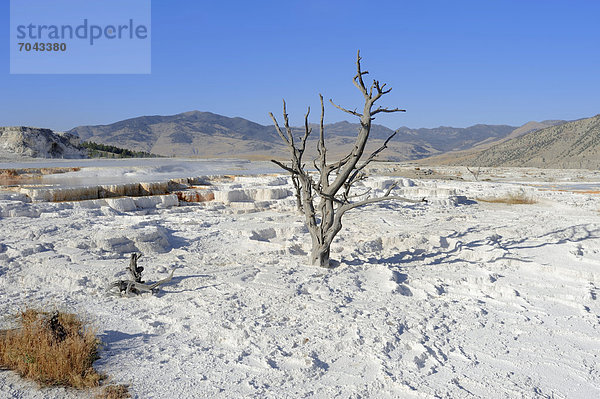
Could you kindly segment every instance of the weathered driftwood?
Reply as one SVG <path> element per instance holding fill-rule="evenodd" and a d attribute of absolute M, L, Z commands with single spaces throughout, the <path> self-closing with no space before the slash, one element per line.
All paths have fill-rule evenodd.
<path fill-rule="evenodd" d="M 144 269 L 143 267 L 138 267 L 137 264 L 138 259 L 141 258 L 142 254 L 140 254 L 132 253 L 131 255 L 129 267 L 129 272 L 133 278 L 133 280 L 137 283 L 143 283 L 145 282 L 141 280 L 141 275 Z"/>
<path fill-rule="evenodd" d="M 322 94 L 320 96 L 321 110 L 317 148 L 318 157 L 312 163 L 317 172 L 315 176 L 308 171 L 302 158 L 306 148 L 307 140 L 312 131 L 308 123 L 309 109 L 305 116 L 304 134 L 299 143 L 296 142 L 289 124 L 285 101 L 283 103 L 283 117 L 284 125 L 282 130 L 273 114 L 269 114 L 275 126 L 276 131 L 287 146 L 290 154 L 290 165 L 275 160 L 271 161 L 291 173 L 297 192 L 297 198 L 312 240 L 311 264 L 330 267 L 330 247 L 333 240 L 342 227 L 342 216 L 349 210 L 369 204 L 385 200 L 396 200 L 408 202 L 422 202 L 391 194 L 394 185 L 381 197 L 369 197 L 357 201 L 353 198 L 368 196 L 367 192 L 357 195 L 351 190 L 354 184 L 366 178 L 365 167 L 371 162 L 386 148 L 388 143 L 398 132 L 391 134 L 383 144 L 366 158 L 362 160 L 370 132 L 373 117 L 380 113 L 404 112 L 404 110 L 396 108 L 391 109 L 382 107 L 373 108 L 375 102 L 392 90 L 376 80 L 367 88 L 362 77 L 369 73 L 361 69 L 361 58 L 358 52 L 356 61 L 357 71 L 352 81 L 364 97 L 364 105 L 362 113 L 355 110 L 346 109 L 329 100 L 333 106 L 360 119 L 360 128 L 351 151 L 344 157 L 334 162 L 328 162 L 324 135 L 324 107 Z"/>
<path fill-rule="evenodd" d="M 137 267 L 137 260 L 143 255 L 134 253 L 131 256 L 128 270 L 134 280 L 118 280 L 110 284 L 107 289 L 107 292 L 116 294 L 118 289 L 118 293 L 123 296 L 139 295 L 145 293 L 149 293 L 153 294 L 157 292 L 159 286 L 172 280 L 174 272 L 173 269 L 168 277 L 151 284 L 148 284 L 141 280 L 144 267 Z"/>

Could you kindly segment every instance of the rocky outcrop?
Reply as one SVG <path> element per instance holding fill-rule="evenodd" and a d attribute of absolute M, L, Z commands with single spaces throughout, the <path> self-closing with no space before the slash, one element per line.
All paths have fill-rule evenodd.
<path fill-rule="evenodd" d="M 18 127 L 0 127 L 0 155 L 12 157 L 53 158 L 87 158 L 87 151 L 83 150 L 78 147 L 78 137 L 68 133 L 58 133 L 48 129 L 25 127 L 22 126 Z"/>

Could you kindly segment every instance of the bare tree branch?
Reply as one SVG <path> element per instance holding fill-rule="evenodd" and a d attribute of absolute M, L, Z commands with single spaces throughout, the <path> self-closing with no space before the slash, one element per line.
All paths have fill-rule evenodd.
<path fill-rule="evenodd" d="M 380 81 L 374 80 L 372 85 L 371 88 L 370 94 L 372 93 L 372 88 L 375 88 L 377 92 L 375 96 L 369 95 L 373 103 L 379 99 L 382 96 L 388 93 L 392 90 L 391 88 L 387 90 L 384 89 L 386 85 L 387 84 L 380 85 Z"/>
<path fill-rule="evenodd" d="M 308 118 L 310 113 L 310 108 L 309 106 L 307 112 L 305 115 L 305 132 L 303 137 L 301 141 L 300 153 L 303 154 L 305 150 L 306 146 L 306 142 L 308 138 L 312 131 L 312 128 L 309 128 Z"/>
<path fill-rule="evenodd" d="M 276 160 L 273 160 L 272 158 L 271 162 L 272 162 L 279 166 L 283 169 L 289 172 L 293 175 L 295 175 L 299 173 L 299 172 L 295 170 L 291 167 L 289 167 L 286 165 Z"/>
<path fill-rule="evenodd" d="M 364 169 L 367 165 L 375 159 L 378 155 L 380 153 L 385 149 L 387 148 L 387 145 L 390 140 L 396 135 L 398 131 L 395 131 L 394 133 L 387 138 L 383 145 L 376 150 L 358 167 L 357 167 L 348 180 L 348 183 L 351 185 L 354 181 L 359 172 Z"/>
<path fill-rule="evenodd" d="M 339 161 L 332 164 L 328 165 L 331 171 L 337 171 L 349 161 L 351 157 L 351 154 L 348 154 L 343 158 L 339 160 Z"/>
<path fill-rule="evenodd" d="M 333 106 L 342 111 L 350 114 L 355 116 L 362 117 L 362 114 L 359 113 L 354 110 L 354 111 L 346 109 L 336 104 L 330 99 L 329 101 Z"/>
<path fill-rule="evenodd" d="M 388 197 L 392 190 L 397 187 L 397 183 L 395 181 L 386 191 L 386 192 L 383 197 Z"/>
<path fill-rule="evenodd" d="M 317 159 L 314 159 L 313 161 L 313 165 L 316 170 L 320 173 L 321 173 L 321 169 L 320 168 L 317 164 Z"/>
<path fill-rule="evenodd" d="M 361 68 L 360 62 L 362 58 L 360 56 L 360 50 L 358 50 L 357 53 L 357 59 L 356 63 L 357 67 L 357 73 L 353 79 L 353 82 L 356 87 L 361 91 L 366 99 L 370 98 L 370 96 L 367 90 L 363 80 L 362 76 L 368 74 L 368 71 L 362 71 Z"/>
<path fill-rule="evenodd" d="M 341 202 L 345 203 L 343 204 L 348 203 L 348 200 L 354 198 L 362 197 L 368 194 L 372 191 L 372 188 L 370 187 L 360 194 L 348 195 L 344 198 L 346 199 Z"/>
<path fill-rule="evenodd" d="M 406 112 L 406 110 L 404 109 L 395 108 L 393 109 L 389 109 L 382 107 L 378 107 L 377 109 L 371 112 L 371 115 L 374 115 L 382 112 L 387 113 L 402 112 Z"/>
<path fill-rule="evenodd" d="M 283 110 L 284 126 L 286 130 L 287 136 L 292 149 L 297 150 L 295 146 L 293 134 L 291 129 L 289 125 L 289 121 L 288 116 L 286 109 L 286 103 L 284 99 L 283 101 Z"/>
<path fill-rule="evenodd" d="M 319 170 L 324 170 L 326 167 L 326 154 L 327 150 L 325 145 L 324 132 L 324 112 L 323 95 L 319 94 L 320 99 L 321 109 L 319 129 L 319 141 L 317 146 L 317 150 L 319 155 L 320 162 L 320 166 Z"/>
<path fill-rule="evenodd" d="M 285 142 L 289 144 L 289 140 L 287 138 L 283 133 L 276 119 L 272 113 L 270 111 L 269 114 L 274 123 L 276 130 L 279 135 Z"/>

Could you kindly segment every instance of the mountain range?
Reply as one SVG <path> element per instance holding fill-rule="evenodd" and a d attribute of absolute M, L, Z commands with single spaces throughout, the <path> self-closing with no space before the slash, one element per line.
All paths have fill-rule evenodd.
<path fill-rule="evenodd" d="M 79 136 L 81 140 L 116 146 L 168 156 L 193 157 L 234 157 L 255 158 L 286 157 L 287 151 L 273 126 L 266 126 L 238 117 L 232 118 L 208 112 L 192 111 L 169 116 L 142 116 L 117 122 L 109 125 L 79 126 L 67 132 Z M 430 129 L 413 129 L 401 126 L 396 136 L 388 145 L 389 149 L 382 155 L 387 159 L 401 161 L 421 158 L 449 151 L 470 148 L 479 144 L 500 139 L 514 131 L 517 127 L 505 125 L 475 125 L 467 128 L 441 127 Z M 343 153 L 352 145 L 360 124 L 344 121 L 325 125 L 326 137 L 330 154 Z M 394 131 L 382 125 L 374 124 L 372 126 L 368 150 L 378 148 Z M 309 157 L 318 133 L 318 126 L 311 125 L 314 132 L 309 140 L 307 152 Z M 295 136 L 302 136 L 303 128 L 293 127 Z"/>
<path fill-rule="evenodd" d="M 426 163 L 434 165 L 461 165 L 474 166 L 474 159 L 482 152 L 494 146 L 545 128 L 566 123 L 568 121 L 560 120 L 548 120 L 540 122 L 530 121 L 514 130 L 504 137 L 487 140 L 483 141 L 463 150 L 453 150 L 429 157 L 420 159 L 420 163 Z"/>
<path fill-rule="evenodd" d="M 219 157 L 257 159 L 288 158 L 287 149 L 273 126 L 266 126 L 238 117 L 232 118 L 208 112 L 191 111 L 169 116 L 141 116 L 106 125 L 80 126 L 58 135 L 50 130 L 24 127 L 0 128 L 0 150 L 16 155 L 51 157 L 76 157 L 85 156 L 77 147 L 77 141 L 89 141 L 167 156 L 186 157 Z M 379 159 L 398 161 L 416 161 L 423 164 L 437 165 L 498 166 L 522 166 L 568 168 L 600 168 L 600 115 L 575 121 L 551 120 L 539 122 L 529 122 L 519 127 L 504 125 L 476 125 L 465 128 L 446 127 L 413 129 L 402 126 Z M 360 124 L 344 121 L 325 125 L 326 139 L 331 159 L 337 158 L 352 148 Z M 367 153 L 379 148 L 394 131 L 382 125 L 373 123 Z M 314 132 L 308 140 L 305 160 L 310 161 L 315 155 L 316 141 L 318 137 L 318 125 L 310 125 Z M 292 127 L 294 136 L 300 138 L 304 128 Z"/>

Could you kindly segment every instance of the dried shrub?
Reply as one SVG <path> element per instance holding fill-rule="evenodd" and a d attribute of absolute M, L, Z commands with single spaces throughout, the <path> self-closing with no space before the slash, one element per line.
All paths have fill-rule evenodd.
<path fill-rule="evenodd" d="M 19 183 L 23 180 L 19 174 L 13 169 L 0 169 L 0 185 L 14 185 Z"/>
<path fill-rule="evenodd" d="M 109 385 L 105 386 L 101 392 L 94 397 L 97 399 L 123 399 L 132 398 L 128 390 L 128 385 Z"/>
<path fill-rule="evenodd" d="M 476 198 L 477 201 L 491 203 L 516 204 L 534 204 L 538 202 L 536 199 L 527 195 L 523 192 L 516 193 L 510 193 L 504 196 L 500 197 L 496 197 Z"/>
<path fill-rule="evenodd" d="M 14 177 L 18 176 L 18 173 L 13 169 L 0 169 L 0 176 L 3 177 Z"/>
<path fill-rule="evenodd" d="M 98 386 L 103 377 L 92 366 L 93 362 L 98 359 L 98 349 L 100 342 L 95 334 L 95 329 L 80 320 L 76 315 L 67 313 L 57 312 L 52 313 L 33 309 L 27 309 L 16 316 L 17 326 L 13 329 L 3 331 L 0 335 L 0 365 L 18 372 L 22 376 L 46 386 L 58 385 L 79 388 L 86 388 Z"/>
<path fill-rule="evenodd" d="M 174 193 L 177 195 L 179 201 L 186 202 L 206 202 L 214 200 L 214 193 L 210 191 L 207 191 L 203 193 L 195 190 L 184 190 L 182 191 L 178 191 Z"/>

